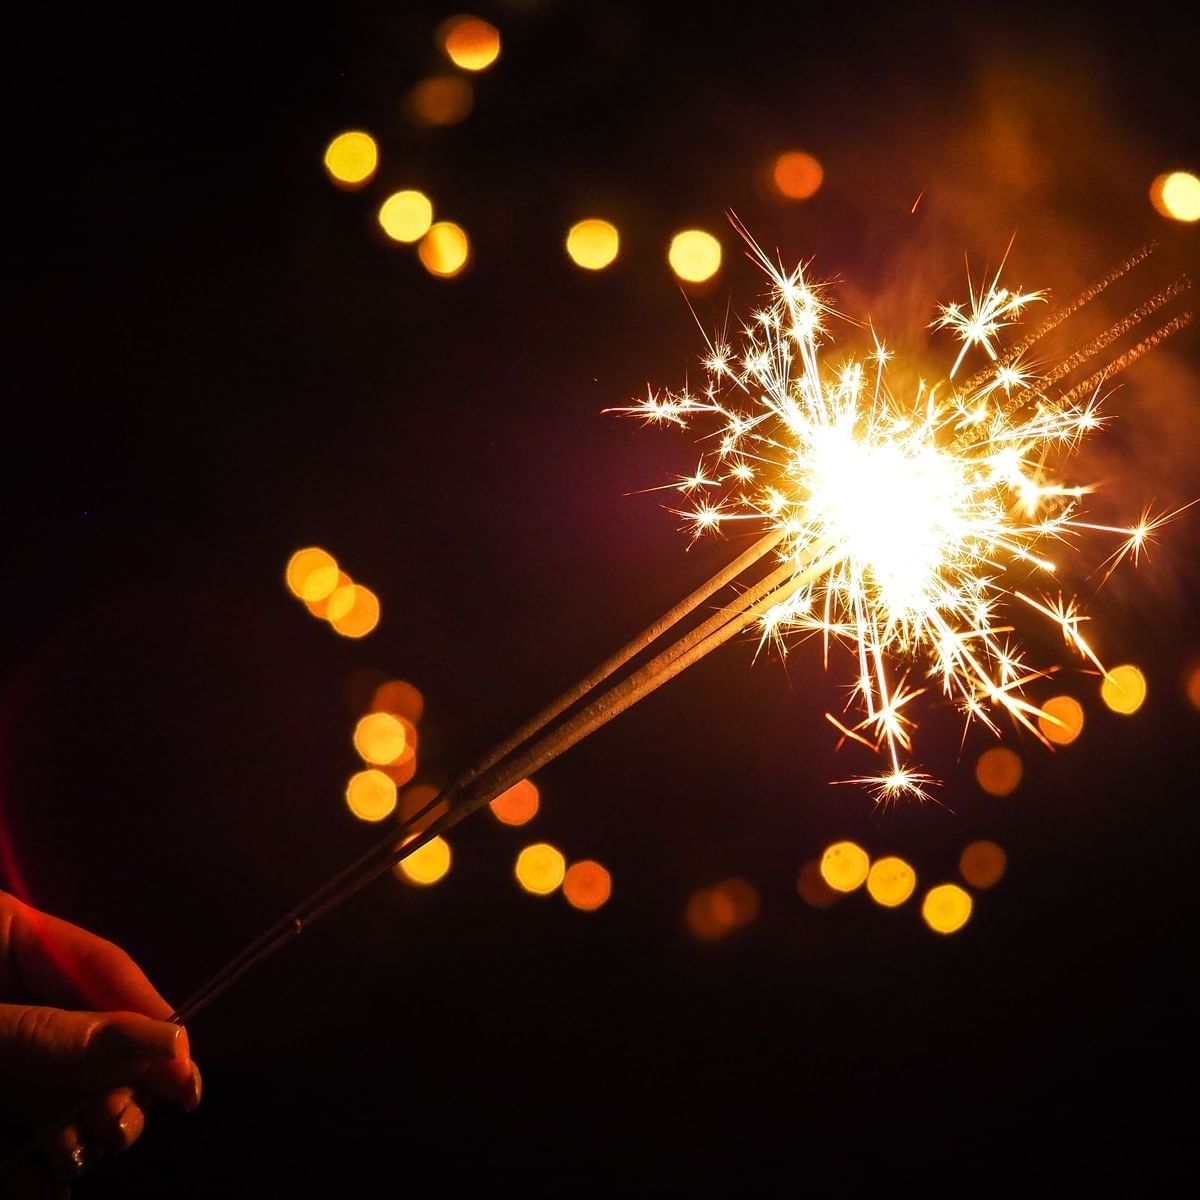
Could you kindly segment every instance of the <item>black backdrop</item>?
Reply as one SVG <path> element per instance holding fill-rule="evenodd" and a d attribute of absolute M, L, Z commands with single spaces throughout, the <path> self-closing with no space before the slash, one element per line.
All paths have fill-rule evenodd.
<path fill-rule="evenodd" d="M 1154 231 L 1167 269 L 1195 262 L 1195 230 L 1166 226 L 1145 200 L 1153 174 L 1198 162 L 1193 45 L 1167 20 L 932 5 L 927 11 L 548 3 L 487 6 L 506 43 L 462 127 L 418 132 L 404 124 L 400 97 L 435 60 L 431 31 L 450 10 L 427 3 L 141 13 L 57 10 L 10 22 L 6 315 L 8 383 L 1 411 L 5 583 L 1 740 L 7 885 L 125 944 L 176 999 L 370 837 L 339 800 L 354 761 L 347 682 L 365 667 L 414 680 L 428 699 L 421 751 L 425 778 L 450 771 L 713 569 L 729 546 L 688 544 L 648 487 L 695 464 L 688 439 L 601 417 L 601 408 L 694 370 L 700 336 L 662 257 L 669 233 L 695 222 L 722 234 L 725 271 L 690 298 L 706 328 L 750 303 L 759 285 L 724 221 L 730 208 L 767 244 L 844 279 L 845 307 L 916 343 L 932 302 L 963 291 L 962 254 L 995 263 L 1014 229 L 1013 281 L 1066 293 Z M 383 881 L 219 1002 L 191 1031 L 208 1090 L 194 1118 L 157 1120 L 139 1150 L 80 1188 L 80 1195 L 218 1195 L 226 1189 L 397 1195 L 413 1182 L 643 1190 L 697 1177 L 861 1180 L 917 1170 L 969 1182 L 993 1172 L 1173 1159 L 1183 1151 L 1174 1091 L 1195 1067 L 1186 977 L 1194 936 L 1195 714 L 1182 690 L 1196 638 L 1195 517 L 1167 530 L 1148 570 L 1120 573 L 1095 601 L 1105 655 L 1146 670 L 1151 701 L 1131 720 L 1108 714 L 1073 668 L 1065 685 L 1090 698 L 1082 741 L 1058 756 L 1018 738 L 1027 777 L 1011 798 L 986 798 L 971 777 L 985 740 L 933 705 L 917 745 L 943 803 L 878 809 L 858 790 L 826 786 L 870 764 L 834 749 L 822 712 L 841 695 L 808 650 L 749 669 L 749 647 L 729 647 L 542 774 L 543 814 L 522 832 L 480 816 L 454 836 L 454 870 L 428 892 Z M 1196 495 L 1195 335 L 1128 376 L 1114 427 L 1087 465 L 1131 511 Z M 839 835 L 909 858 L 924 883 L 952 876 L 960 848 L 981 836 L 1005 846 L 1010 870 L 956 937 L 936 938 L 909 906 L 888 914 L 859 895 L 822 914 L 795 895 L 796 868 Z M 285 593 L 281 571 L 292 549 L 323 544 L 383 598 L 383 623 L 362 643 L 337 639 Z M 435 281 L 373 228 L 387 186 L 422 185 L 472 233 L 475 261 L 460 280 Z M 519 893 L 510 863 L 530 833 L 612 868 L 614 899 L 593 916 Z M 753 925 L 713 944 L 692 939 L 682 916 L 690 892 L 732 874 L 750 879 L 763 901 Z M 356 196 L 330 187 L 319 161 L 330 135 L 360 125 L 380 136 L 380 178 Z M 614 216 L 625 240 L 616 266 L 586 277 L 561 252 L 563 230 L 590 211 Z M 774 153 L 798 145 L 823 159 L 826 187 L 803 206 L 772 199 L 760 176 Z"/>

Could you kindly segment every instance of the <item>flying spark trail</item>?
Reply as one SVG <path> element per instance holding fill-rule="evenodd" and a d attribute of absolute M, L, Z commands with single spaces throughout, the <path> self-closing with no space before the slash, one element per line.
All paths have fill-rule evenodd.
<path fill-rule="evenodd" d="M 797 637 L 821 635 L 828 664 L 831 643 L 849 647 L 855 667 L 846 721 L 826 714 L 844 738 L 863 743 L 885 756 L 881 773 L 859 779 L 880 799 L 925 795 L 934 779 L 911 764 L 914 698 L 934 689 L 998 735 L 997 715 L 1006 713 L 1040 739 L 1039 709 L 1022 695 L 1023 687 L 1046 673 L 1027 666 L 1006 612 L 1012 606 L 1053 623 L 1071 650 L 1104 670 L 1080 627 L 1084 619 L 1074 600 L 1038 598 L 1003 582 L 1006 571 L 1055 578 L 1055 555 L 1075 552 L 1084 531 L 1102 531 L 1124 539 L 1108 561 L 1109 571 L 1173 514 L 1145 517 L 1127 529 L 1083 522 L 1081 501 L 1093 488 L 1065 480 L 1059 472 L 1084 435 L 1102 426 L 1099 389 L 1107 377 L 1188 322 L 1182 313 L 1076 389 L 1056 395 L 1053 387 L 1187 288 L 1179 279 L 1070 357 L 1037 376 L 1022 357 L 1037 340 L 1147 257 L 1153 247 L 1143 247 L 1072 303 L 1054 311 L 1013 349 L 1004 352 L 999 339 L 1044 294 L 1003 288 L 998 272 L 987 286 L 970 284 L 968 302 L 942 306 L 933 326 L 954 334 L 960 346 L 946 379 L 899 392 L 890 385 L 892 354 L 873 332 L 867 351 L 834 358 L 828 353 L 835 313 L 826 287 L 811 280 L 804 265 L 786 272 L 750 241 L 752 255 L 769 275 L 770 291 L 745 326 L 738 344 L 710 342 L 702 389 L 658 392 L 614 411 L 653 423 L 703 425 L 710 443 L 694 473 L 672 485 L 690 504 L 680 511 L 696 536 L 745 524 L 778 534 L 777 556 L 809 571 L 807 581 L 761 616 L 758 637 L 785 652 Z M 957 386 L 953 379 L 973 349 L 987 355 L 987 365 Z M 810 566 L 818 553 L 829 566 L 814 579 Z"/>

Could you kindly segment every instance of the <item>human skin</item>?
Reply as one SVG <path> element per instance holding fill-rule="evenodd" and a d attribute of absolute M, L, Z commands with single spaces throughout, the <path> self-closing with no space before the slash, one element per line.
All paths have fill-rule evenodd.
<path fill-rule="evenodd" d="M 168 1021 L 172 1009 L 125 950 L 81 928 L 32 908 L 9 894 L 0 891 L 0 1122 L 24 1135 L 40 1134 L 40 1157 L 29 1158 L 0 1178 L 0 1197 L 66 1196 L 66 1183 L 79 1177 L 99 1156 L 127 1151 L 144 1131 L 147 1108 L 158 1099 L 192 1111 L 200 1101 L 201 1084 L 185 1029 Z M 66 1113 L 73 1114 L 65 1124 L 52 1124 Z"/>

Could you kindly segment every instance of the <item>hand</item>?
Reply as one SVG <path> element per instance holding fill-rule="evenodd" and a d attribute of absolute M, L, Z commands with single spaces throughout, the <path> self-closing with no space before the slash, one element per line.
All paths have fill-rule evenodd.
<path fill-rule="evenodd" d="M 0 1119 L 28 1133 L 37 1131 L 84 1100 L 84 1106 L 65 1128 L 48 1131 L 42 1145 L 43 1162 L 29 1162 L 0 1182 L 0 1197 L 62 1196 L 62 1182 L 77 1178 L 98 1156 L 126 1151 L 143 1132 L 147 1103 L 156 1097 L 193 1110 L 200 1100 L 200 1075 L 191 1059 L 186 1030 L 166 1020 L 172 1010 L 124 950 L 78 927 L 35 909 L 0 891 Z"/>

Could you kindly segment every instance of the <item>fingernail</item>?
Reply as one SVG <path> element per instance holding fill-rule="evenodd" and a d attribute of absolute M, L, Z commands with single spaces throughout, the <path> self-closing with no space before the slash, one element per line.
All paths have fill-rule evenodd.
<path fill-rule="evenodd" d="M 96 1034 L 96 1047 L 118 1059 L 131 1057 L 169 1060 L 175 1058 L 183 1031 L 180 1026 L 147 1018 L 143 1020 L 129 1019 L 112 1021 Z"/>
<path fill-rule="evenodd" d="M 122 1111 L 117 1121 L 117 1126 L 120 1136 L 120 1151 L 127 1150 L 137 1141 L 144 1129 L 144 1116 L 139 1106 L 131 1102 Z"/>
<path fill-rule="evenodd" d="M 200 1102 L 202 1093 L 202 1078 L 198 1067 L 193 1062 L 192 1067 L 192 1079 L 191 1090 L 183 1105 L 185 1112 L 192 1112 L 197 1108 Z"/>
<path fill-rule="evenodd" d="M 101 1157 L 101 1152 L 98 1148 L 83 1142 L 78 1142 L 67 1155 L 67 1173 L 74 1177 L 80 1176 Z"/>

